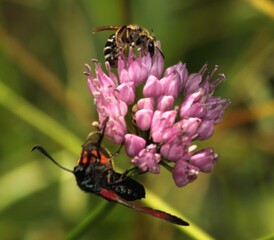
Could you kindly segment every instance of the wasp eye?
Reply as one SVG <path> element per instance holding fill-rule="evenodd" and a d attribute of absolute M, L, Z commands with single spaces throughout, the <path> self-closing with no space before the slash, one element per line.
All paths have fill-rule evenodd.
<path fill-rule="evenodd" d="M 154 46 L 154 42 L 153 41 L 149 41 L 148 46 L 148 50 L 150 54 L 151 58 L 154 54 L 155 48 Z"/>

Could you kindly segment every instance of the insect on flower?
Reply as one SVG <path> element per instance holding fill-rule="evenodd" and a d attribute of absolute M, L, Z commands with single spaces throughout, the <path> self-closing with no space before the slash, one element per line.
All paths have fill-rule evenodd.
<path fill-rule="evenodd" d="M 128 202 L 140 199 L 145 197 L 145 189 L 142 185 L 128 176 L 129 170 L 122 174 L 115 171 L 112 165 L 112 159 L 115 154 L 111 156 L 109 152 L 101 145 L 104 135 L 106 124 L 105 124 L 102 131 L 92 132 L 82 146 L 82 152 L 79 160 L 77 166 L 76 165 L 72 171 L 62 166 L 51 157 L 43 147 L 36 145 L 32 150 L 38 150 L 58 166 L 63 169 L 74 174 L 78 185 L 84 192 L 93 193 L 109 201 L 115 202 L 149 215 L 162 219 L 174 224 L 183 225 L 187 226 L 189 224 L 183 220 L 175 216 L 165 212 L 142 206 Z"/>
<path fill-rule="evenodd" d="M 147 50 L 152 58 L 154 54 L 156 48 L 161 54 L 163 58 L 164 56 L 161 50 L 157 47 L 156 42 L 155 36 L 150 34 L 148 30 L 143 27 L 136 25 L 125 25 L 120 27 L 118 26 L 103 26 L 95 28 L 95 32 L 103 31 L 108 30 L 116 30 L 115 34 L 112 34 L 108 39 L 105 45 L 104 49 L 105 61 L 109 62 L 110 66 L 114 68 L 117 67 L 118 58 L 125 50 L 128 46 L 133 47 L 140 46 L 141 50 L 143 51 Z"/>

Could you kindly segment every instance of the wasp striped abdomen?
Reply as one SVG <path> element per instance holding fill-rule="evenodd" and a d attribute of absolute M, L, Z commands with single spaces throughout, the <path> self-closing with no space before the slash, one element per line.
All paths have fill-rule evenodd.
<path fill-rule="evenodd" d="M 105 45 L 103 52 L 105 57 L 105 61 L 109 63 L 111 67 L 115 68 L 117 67 L 118 59 L 119 54 L 116 42 L 116 38 L 115 34 L 112 34 L 108 39 Z"/>

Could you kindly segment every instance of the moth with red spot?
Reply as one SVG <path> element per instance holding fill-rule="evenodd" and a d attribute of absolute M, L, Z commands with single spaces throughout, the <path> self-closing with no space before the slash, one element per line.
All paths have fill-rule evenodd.
<path fill-rule="evenodd" d="M 123 174 L 117 172 L 113 169 L 112 162 L 113 157 L 101 144 L 104 134 L 105 127 L 104 125 L 102 132 L 92 132 L 82 146 L 82 152 L 79 160 L 77 166 L 76 165 L 72 171 L 62 166 L 52 158 L 44 148 L 38 145 L 31 150 L 38 150 L 58 166 L 63 169 L 74 174 L 78 185 L 84 192 L 93 193 L 109 201 L 115 202 L 149 215 L 162 219 L 174 224 L 188 226 L 189 224 L 185 221 L 175 216 L 165 212 L 142 206 L 128 202 L 144 198 L 145 198 L 145 189 L 142 185 L 128 176 L 129 171 L 127 171 Z"/>

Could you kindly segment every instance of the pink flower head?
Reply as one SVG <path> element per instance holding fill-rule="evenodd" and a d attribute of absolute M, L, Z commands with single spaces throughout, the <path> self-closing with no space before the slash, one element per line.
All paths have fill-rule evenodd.
<path fill-rule="evenodd" d="M 131 158 L 131 163 L 142 172 L 160 173 L 160 165 L 171 171 L 176 185 L 181 187 L 195 180 L 200 172 L 207 173 L 211 172 L 218 156 L 211 148 L 196 150 L 192 142 L 206 139 L 212 136 L 216 124 L 220 123 L 224 114 L 224 110 L 231 101 L 214 96 L 215 88 L 226 79 L 222 73 L 215 80 L 211 80 L 219 67 L 215 68 L 209 73 L 205 64 L 198 73 L 189 73 L 185 64 L 180 62 L 164 70 L 164 58 L 157 48 L 153 56 L 144 49 L 138 53 L 130 47 L 127 55 L 122 53 L 118 59 L 117 76 L 111 69 L 108 63 L 106 63 L 107 74 L 103 71 L 101 65 L 96 61 L 95 66 L 95 74 L 94 78 L 88 65 L 87 68 L 88 84 L 96 105 L 101 125 L 108 117 L 105 134 L 113 143 L 124 144 L 127 155 Z M 161 48 L 158 41 L 157 46 Z"/>
<path fill-rule="evenodd" d="M 159 163 L 161 160 L 161 155 L 158 153 L 157 152 L 156 145 L 152 144 L 150 144 L 141 150 L 138 155 L 133 158 L 132 157 L 131 163 L 136 166 L 140 168 L 140 170 L 144 172 L 149 171 L 153 173 L 159 173 L 160 170 Z"/>

